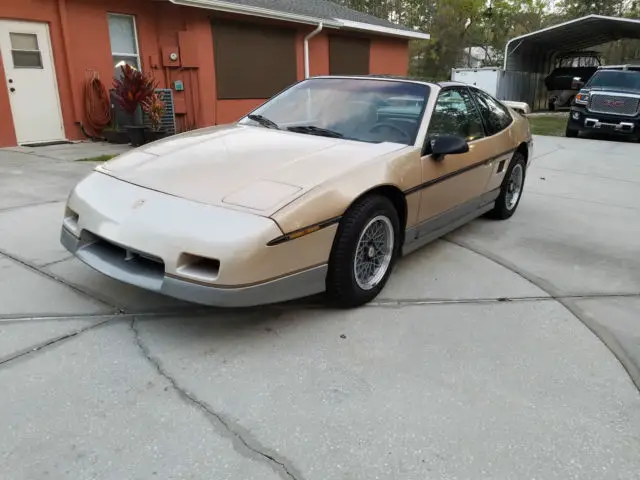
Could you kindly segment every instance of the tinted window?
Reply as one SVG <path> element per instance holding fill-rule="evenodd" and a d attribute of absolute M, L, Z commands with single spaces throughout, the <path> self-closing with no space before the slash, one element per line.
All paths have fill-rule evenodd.
<path fill-rule="evenodd" d="M 508 109 L 501 104 L 496 100 L 486 93 L 482 91 L 474 89 L 473 94 L 478 104 L 482 116 L 484 120 L 488 136 L 494 135 L 507 128 L 513 121 Z"/>
<path fill-rule="evenodd" d="M 264 25 L 256 26 L 252 24 L 234 23 L 227 20 L 216 20 L 213 26 L 214 56 L 217 96 L 218 100 L 235 99 L 267 99 L 291 85 L 297 81 L 296 30 Z"/>
<path fill-rule="evenodd" d="M 616 71 L 599 71 L 594 74 L 586 85 L 588 87 L 597 87 L 618 88 L 634 90 L 640 90 L 640 73 L 635 71 L 627 71 L 620 70 Z"/>
<path fill-rule="evenodd" d="M 336 36 L 332 35 L 329 38 L 329 71 L 330 75 L 365 75 L 369 74 L 370 66 L 370 40 L 360 38 Z"/>
<path fill-rule="evenodd" d="M 455 134 L 460 135 L 470 141 L 484 136 L 482 122 L 478 111 L 473 101 L 467 88 L 456 88 L 442 91 L 438 97 L 434 109 L 430 122 L 428 132 L 430 136 L 441 134 Z"/>

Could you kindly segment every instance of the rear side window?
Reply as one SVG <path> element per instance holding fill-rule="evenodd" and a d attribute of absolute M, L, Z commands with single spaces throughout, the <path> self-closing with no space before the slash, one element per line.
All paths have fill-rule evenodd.
<path fill-rule="evenodd" d="M 472 93 L 478 105 L 485 124 L 487 136 L 492 136 L 506 129 L 513 121 L 512 117 L 507 108 L 502 105 L 495 99 L 488 94 L 482 91 L 476 89 L 472 89 Z"/>

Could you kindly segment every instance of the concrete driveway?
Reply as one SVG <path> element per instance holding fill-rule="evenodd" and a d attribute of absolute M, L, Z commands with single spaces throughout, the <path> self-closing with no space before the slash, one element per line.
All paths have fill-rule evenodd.
<path fill-rule="evenodd" d="M 376 479 L 637 479 L 640 466 L 640 242 L 640 145 L 604 141 L 539 137 L 520 211 L 508 222 L 477 221 L 403 260 L 377 302 L 353 311 L 334 311 L 307 303 L 243 311 L 205 309 L 164 298 L 111 281 L 69 258 L 58 242 L 63 203 L 72 185 L 93 167 L 89 163 L 47 158 L 46 151 L 0 151 L 0 460 L 2 477 L 14 480 L 61 479 L 371 480 Z"/>

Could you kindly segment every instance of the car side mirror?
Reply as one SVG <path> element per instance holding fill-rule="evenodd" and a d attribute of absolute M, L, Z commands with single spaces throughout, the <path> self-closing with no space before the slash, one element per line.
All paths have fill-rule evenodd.
<path fill-rule="evenodd" d="M 469 146 L 466 139 L 459 135 L 442 134 L 427 140 L 429 153 L 436 159 L 440 159 L 447 155 L 467 153 L 469 150 Z"/>

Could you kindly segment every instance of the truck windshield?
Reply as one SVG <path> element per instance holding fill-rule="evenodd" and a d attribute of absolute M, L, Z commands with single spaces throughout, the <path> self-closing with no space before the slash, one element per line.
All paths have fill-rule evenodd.
<path fill-rule="evenodd" d="M 589 87 L 597 87 L 630 90 L 640 90 L 640 72 L 634 71 L 620 71 L 600 71 L 593 75 L 586 86 Z"/>

